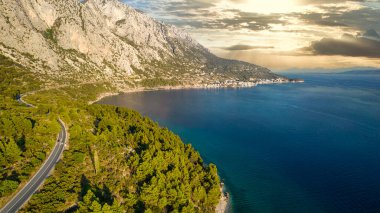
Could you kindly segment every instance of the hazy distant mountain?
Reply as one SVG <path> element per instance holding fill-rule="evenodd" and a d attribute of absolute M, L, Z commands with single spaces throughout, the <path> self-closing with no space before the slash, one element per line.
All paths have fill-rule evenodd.
<path fill-rule="evenodd" d="M 90 0 L 86 1 L 70 0 L 0 0 L 0 52 L 18 62 L 31 68 L 32 71 L 47 74 L 53 78 L 79 82 L 86 82 L 103 80 L 112 82 L 119 87 L 138 85 L 143 79 L 162 79 L 166 82 L 179 82 L 183 84 L 210 83 L 222 80 L 273 79 L 282 77 L 272 73 L 268 69 L 255 65 L 243 62 L 218 58 L 183 31 L 173 26 L 162 23 L 132 8 L 117 0 Z"/>
<path fill-rule="evenodd" d="M 370 74 L 372 75 L 376 74 L 380 74 L 380 70 L 357 70 L 355 71 L 348 71 L 340 73 L 341 74 L 364 74 L 368 75 Z"/>

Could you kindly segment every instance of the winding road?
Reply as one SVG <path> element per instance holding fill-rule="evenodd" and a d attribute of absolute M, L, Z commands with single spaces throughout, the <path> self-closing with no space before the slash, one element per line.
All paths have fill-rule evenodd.
<path fill-rule="evenodd" d="M 37 108 L 35 106 L 24 101 L 23 98 L 25 95 L 20 95 L 17 99 L 18 102 L 27 106 L 28 107 Z"/>
<path fill-rule="evenodd" d="M 61 126 L 61 130 L 59 134 L 54 148 L 39 170 L 37 172 L 21 190 L 1 209 L 0 213 L 13 213 L 18 211 L 30 198 L 38 189 L 44 182 L 54 168 L 57 163 L 60 159 L 65 148 L 65 145 L 67 141 L 67 130 L 63 120 L 57 119 Z M 33 105 L 26 103 L 20 96 L 18 99 L 19 102 L 24 104 L 29 107 L 34 107 Z"/>

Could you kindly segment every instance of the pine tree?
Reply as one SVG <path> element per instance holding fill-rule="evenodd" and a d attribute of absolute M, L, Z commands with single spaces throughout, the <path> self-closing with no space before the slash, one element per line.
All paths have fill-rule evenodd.
<path fill-rule="evenodd" d="M 94 157 L 93 155 L 94 160 L 95 172 L 98 174 L 100 171 L 100 165 L 98 153 L 96 149 L 94 149 Z"/>
<path fill-rule="evenodd" d="M 14 140 L 12 138 L 10 139 L 4 139 L 1 141 L 3 149 L 2 152 L 3 152 L 3 156 L 8 163 L 8 164 L 12 164 L 18 161 L 20 158 L 21 153 L 22 153 L 20 149 Z"/>

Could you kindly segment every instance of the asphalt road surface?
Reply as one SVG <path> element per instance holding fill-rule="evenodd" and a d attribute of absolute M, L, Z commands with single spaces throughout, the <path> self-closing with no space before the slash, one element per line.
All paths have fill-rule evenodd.
<path fill-rule="evenodd" d="M 64 124 L 61 120 L 58 120 L 61 126 L 61 130 L 60 132 L 55 146 L 51 153 L 44 163 L 38 171 L 29 181 L 24 187 L 24 188 L 17 193 L 0 211 L 0 213 L 13 213 L 18 211 L 30 198 L 38 189 L 44 182 L 57 163 L 60 159 L 65 148 L 65 144 L 67 140 L 67 132 L 66 128 Z M 27 104 L 27 106 L 31 107 L 34 105 L 30 105 L 21 100 L 21 102 Z"/>
<path fill-rule="evenodd" d="M 24 95 L 20 95 L 17 99 L 18 102 L 27 106 L 28 107 L 36 108 L 35 107 L 35 106 L 26 102 L 23 100 L 23 96 L 26 96 Z"/>

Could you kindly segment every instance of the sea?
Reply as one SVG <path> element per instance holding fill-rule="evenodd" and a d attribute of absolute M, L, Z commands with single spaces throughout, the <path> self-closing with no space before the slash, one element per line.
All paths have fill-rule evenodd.
<path fill-rule="evenodd" d="M 380 75 L 350 74 L 287 74 L 288 77 L 305 79 L 305 83 L 261 85 L 253 88 L 202 89 L 142 92 L 123 94 L 102 99 L 99 103 L 126 107 L 136 110 L 158 122 L 162 126 L 167 127 L 180 136 L 185 143 L 190 143 L 198 151 L 206 162 L 216 164 L 220 175 L 230 196 L 229 212 L 244 213 L 265 212 L 296 213 L 370 213 L 380 212 Z"/>

